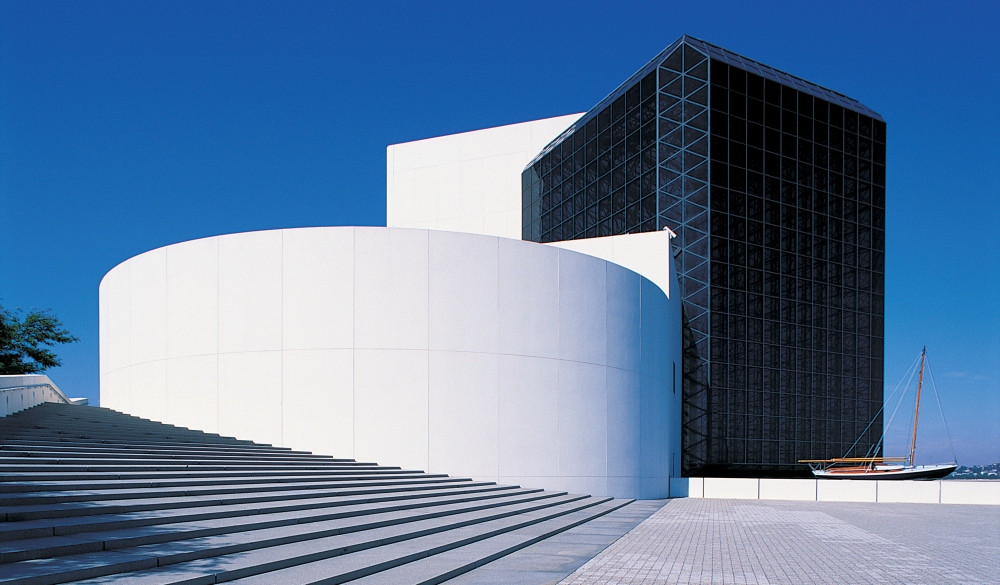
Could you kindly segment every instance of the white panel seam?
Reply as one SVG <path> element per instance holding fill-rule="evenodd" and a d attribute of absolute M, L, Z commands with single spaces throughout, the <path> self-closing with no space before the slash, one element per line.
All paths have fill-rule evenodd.
<path fill-rule="evenodd" d="M 128 289 L 127 287 L 128 295 L 127 299 L 128 305 L 128 315 L 126 327 L 126 336 L 128 340 L 128 349 L 127 353 L 128 359 L 131 359 L 131 349 L 132 345 L 131 332 L 132 310 L 131 270 L 132 264 L 131 259 L 128 263 Z M 133 397 L 133 393 L 130 372 L 125 386 L 127 393 L 127 398 L 130 410 L 134 410 Z"/>
<path fill-rule="evenodd" d="M 352 309 L 352 347 L 351 351 L 352 359 L 352 403 L 351 407 L 352 415 L 352 442 L 351 455 L 352 459 L 357 460 L 357 448 L 356 431 L 357 427 L 356 418 L 357 403 L 356 402 L 356 384 L 357 380 L 356 371 L 356 353 L 357 349 L 356 332 L 356 312 L 357 308 L 356 303 L 357 295 L 356 291 L 357 283 L 357 228 L 351 228 L 352 236 L 352 299 L 351 303 Z"/>
<path fill-rule="evenodd" d="M 500 292 L 501 288 L 500 277 L 500 238 L 493 238 L 495 246 L 497 294 L 496 299 L 496 321 L 497 327 L 496 331 L 495 346 L 498 350 L 496 379 L 497 385 L 497 399 L 496 403 L 497 415 L 496 419 L 497 423 L 496 434 L 497 432 L 497 445 L 496 476 L 498 483 L 500 475 L 500 430 L 501 426 L 500 421 L 501 416 L 500 407 L 501 382 L 500 377 L 500 364 L 499 349 L 501 345 L 500 326 L 500 321 L 501 317 L 500 310 Z"/>
<path fill-rule="evenodd" d="M 605 353 L 605 385 L 604 394 L 606 407 L 605 418 L 605 425 L 606 429 L 605 440 L 605 474 L 607 483 L 610 476 L 610 464 L 611 422 L 610 418 L 611 410 L 610 374 L 611 370 L 607 364 L 610 363 L 608 338 L 610 337 L 608 321 L 608 313 L 610 306 L 608 299 L 608 262 L 604 261 L 602 267 L 604 275 L 605 300 L 604 321 Z M 605 485 L 606 492 L 610 494 L 610 485 Z"/>
<path fill-rule="evenodd" d="M 431 277 L 430 272 L 431 268 L 430 263 L 431 248 L 430 239 L 431 231 L 426 229 L 425 234 L 426 266 L 426 297 L 427 301 L 425 305 L 426 319 L 426 349 L 425 391 L 427 410 L 426 445 L 427 445 L 425 469 L 430 470 L 431 446 L 430 442 L 431 428 L 430 373 L 430 282 Z"/>
<path fill-rule="evenodd" d="M 284 308 L 284 292 L 285 284 L 284 261 L 285 257 L 284 244 L 284 240 L 285 230 L 280 230 L 281 243 L 280 246 L 280 289 L 279 304 L 280 318 L 279 347 L 281 354 L 279 363 L 279 438 L 282 447 L 286 445 L 284 434 L 284 342 L 285 317 Z"/>
<path fill-rule="evenodd" d="M 222 262 L 221 253 L 221 238 L 214 238 L 216 245 L 216 258 L 217 262 L 216 273 L 217 278 L 216 299 L 217 332 L 216 341 L 216 385 L 215 389 L 216 399 L 216 432 L 220 432 L 221 372 L 221 284 L 221 266 Z"/>
<path fill-rule="evenodd" d="M 565 475 L 563 471 L 562 451 L 561 414 L 562 394 L 561 379 L 562 369 L 557 362 L 556 367 L 556 388 L 557 406 L 556 410 L 557 450 L 557 467 L 560 478 L 565 479 Z M 561 254 L 557 251 L 556 258 L 556 312 L 557 320 L 556 333 L 557 337 L 556 348 L 556 356 L 562 356 L 561 335 L 561 313 L 562 309 L 561 296 Z"/>

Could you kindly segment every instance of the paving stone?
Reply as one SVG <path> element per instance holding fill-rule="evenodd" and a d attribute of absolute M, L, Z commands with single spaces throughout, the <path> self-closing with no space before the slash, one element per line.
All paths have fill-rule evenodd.
<path fill-rule="evenodd" d="M 557 583 L 646 519 L 663 505 L 664 501 L 647 501 L 633 502 L 606 515 L 556 535 L 449 580 L 449 584 L 463 585 L 494 584 L 507 584 L 536 585 Z"/>
<path fill-rule="evenodd" d="M 908 583 L 999 583 L 1000 573 L 1000 507 L 874 503 L 798 502 L 696 499 L 674 499 L 561 582 L 567 585 L 615 584 L 710 583 L 800 584 L 807 583 L 884 584 Z"/>

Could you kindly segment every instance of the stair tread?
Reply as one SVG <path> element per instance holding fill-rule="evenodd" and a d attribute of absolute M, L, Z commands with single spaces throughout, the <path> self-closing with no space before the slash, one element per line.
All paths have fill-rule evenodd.
<path fill-rule="evenodd" d="M 442 474 L 414 474 L 409 476 L 384 478 L 376 477 L 353 479 L 345 479 L 322 482 L 333 485 L 354 486 L 359 487 L 363 485 L 368 485 L 374 482 L 386 485 L 407 485 L 413 483 L 449 483 L 469 480 L 467 478 L 453 477 Z M 5 502 L 1 505 L 18 505 L 12 502 L 27 502 L 35 498 L 42 498 L 35 492 L 10 492 L 0 496 L 0 502 Z M 203 486 L 180 486 L 188 489 L 179 492 L 181 493 L 195 492 Z M 109 498 L 116 497 L 120 499 L 124 496 L 107 493 Z M 285 485 L 286 489 L 289 482 L 275 482 L 275 485 Z M 315 477 L 303 476 L 315 481 Z M 101 499 L 99 495 L 95 495 L 94 499 Z M 252 484 L 233 484 L 238 485 L 254 485 Z M 72 490 L 76 491 L 90 491 L 88 490 Z M 68 494 L 65 498 L 72 498 Z M 308 483 L 320 483 L 312 481 Z M 116 490 L 105 490 L 111 492 Z M 168 491 L 165 487 L 163 491 Z"/>
<path fill-rule="evenodd" d="M 268 475 L 263 477 L 225 476 L 206 478 L 166 478 L 154 480 L 142 481 L 124 479 L 100 482 L 78 481 L 56 482 L 8 482 L 0 485 L 0 505 L 9 505 L 2 502 L 28 501 L 32 498 L 91 496 L 98 498 L 106 496 L 112 497 L 116 494 L 128 494 L 127 489 L 142 493 L 149 490 L 164 490 L 174 488 L 202 488 L 224 486 L 265 486 L 257 489 L 271 489 L 266 486 L 322 486 L 333 483 L 344 478 L 342 474 L 324 474 L 319 476 L 285 475 Z M 388 468 L 387 471 L 374 472 L 358 471 L 349 475 L 397 479 L 407 477 L 425 477 L 437 475 L 414 471 Z"/>
<path fill-rule="evenodd" d="M 85 480 L 50 481 L 13 481 L 0 484 L 0 494 L 49 492 L 76 491 L 120 490 L 130 488 L 138 489 L 145 488 L 161 488 L 206 485 L 224 485 L 228 483 L 241 484 L 260 483 L 260 479 L 254 477 L 238 476 L 222 476 L 210 478 L 165 478 L 153 480 L 136 480 L 126 479 L 99 481 Z M 321 480 L 338 474 L 327 473 L 318 476 L 284 475 L 266 476 L 269 483 L 290 483 Z M 396 468 L 378 468 L 378 471 L 358 470 L 353 474 L 424 474 L 420 471 L 412 470 L 400 470 Z"/>
<path fill-rule="evenodd" d="M 443 531 L 421 533 L 416 526 L 388 527 L 365 532 L 344 534 L 307 541 L 275 546 L 170 565 L 119 576 L 132 585 L 144 585 L 181 583 L 195 576 L 206 575 L 225 580 L 244 578 L 260 575 L 264 578 L 263 583 L 296 582 L 275 577 L 276 571 L 328 559 L 332 564 L 323 567 L 322 577 L 329 578 L 335 575 L 343 575 L 346 579 L 359 577 L 410 560 L 427 554 L 425 550 L 446 549 L 563 515 L 602 503 L 610 499 L 585 497 L 568 503 L 501 518 L 496 518 Z M 88 585 L 112 582 L 114 579 L 97 579 L 82 582 Z"/>
<path fill-rule="evenodd" d="M 215 481 L 204 486 L 170 485 L 160 485 L 136 488 L 111 488 L 107 487 L 96 489 L 63 489 L 0 493 L 0 507 L 22 505 L 17 502 L 46 501 L 60 498 L 64 501 L 71 501 L 71 498 L 84 497 L 94 500 L 107 499 L 129 499 L 151 493 L 158 494 L 162 497 L 166 494 L 186 495 L 209 489 L 209 486 L 219 486 Z M 279 488 L 292 489 L 292 486 L 301 486 L 305 489 L 309 488 L 340 485 L 347 482 L 369 481 L 373 480 L 388 481 L 419 479 L 437 479 L 449 477 L 443 474 L 426 474 L 419 472 L 387 472 L 378 474 L 372 473 L 325 476 L 320 482 L 315 477 L 303 478 L 309 481 L 292 482 L 258 481 L 254 483 L 232 484 L 231 488 L 248 490 L 261 489 L 275 489 Z M 127 480 L 121 480 L 126 485 Z"/>
<path fill-rule="evenodd" d="M 0 584 L 11 575 L 22 576 L 58 575 L 63 578 L 83 579 L 74 575 L 90 572 L 92 576 L 120 572 L 118 555 L 106 559 L 108 552 L 128 552 L 131 558 L 153 558 L 160 566 L 212 558 L 212 564 L 222 566 L 233 559 L 219 558 L 237 553 L 238 564 L 244 564 L 248 556 L 254 564 L 257 556 L 272 557 L 284 563 L 306 554 L 319 555 L 382 545 L 387 540 L 399 540 L 491 522 L 517 522 L 519 518 L 534 518 L 540 510 L 551 509 L 551 513 L 580 507 L 580 499 L 594 499 L 575 495 L 575 500 L 563 503 L 531 503 L 509 506 L 499 510 L 482 510 L 362 530 L 352 530 L 349 523 L 334 521 L 312 525 L 295 525 L 202 537 L 159 544 L 143 545 L 117 551 L 103 551 L 12 563 L 0 566 Z"/>
<path fill-rule="evenodd" d="M 319 531 L 333 528 L 360 527 L 379 522 L 410 521 L 414 518 L 425 516 L 442 516 L 460 512 L 514 505 L 554 497 L 554 493 L 536 492 L 525 492 L 471 502 L 451 498 L 425 502 L 423 506 L 386 505 L 382 503 L 356 504 L 336 508 L 295 510 L 193 520 L 116 529 L 100 530 L 65 536 L 57 536 L 0 542 L 0 563 L 31 558 L 41 558 L 75 554 L 75 552 L 60 552 L 64 549 L 70 550 L 84 543 L 98 543 L 98 547 L 92 550 L 109 550 L 137 546 L 150 543 L 183 540 L 214 534 L 252 531 L 285 526 L 309 524 Z"/>
<path fill-rule="evenodd" d="M 426 583 L 441 577 L 453 577 L 558 533 L 618 509 L 628 504 L 632 500 L 612 500 L 586 509 L 550 519 L 422 558 L 366 576 L 352 582 L 358 585 L 395 585 L 399 583 Z M 307 582 L 291 574 L 292 568 L 287 575 L 281 571 L 234 581 L 237 585 L 262 585 L 269 582 Z M 318 575 L 329 574 L 329 569 L 317 566 L 308 571 Z M 309 569 L 303 564 L 303 572 Z"/>
<path fill-rule="evenodd" d="M 436 582 L 625 505 L 627 501 L 512 486 L 288 449 L 155 422 L 102 408 L 46 403 L 0 419 L 0 584 L 41 585 L 56 583 L 213 583 L 235 579 L 240 583 L 313 582 L 320 578 L 338 581 L 361 578 L 363 583 Z"/>
<path fill-rule="evenodd" d="M 193 507 L 200 503 L 204 505 L 215 505 L 271 501 L 282 499 L 299 499 L 324 495 L 328 496 L 370 493 L 384 493 L 396 491 L 414 491 L 446 485 L 467 485 L 470 481 L 460 479 L 452 481 L 437 480 L 404 482 L 356 482 L 339 486 L 332 486 L 322 491 L 311 491 L 307 489 L 278 491 L 238 491 L 221 490 L 213 494 L 191 495 L 176 495 L 171 497 L 124 500 L 85 501 L 64 503 L 2 507 L 0 513 L 5 515 L 8 521 L 22 521 L 46 518 L 68 517 L 174 508 Z"/>
<path fill-rule="evenodd" d="M 541 491 L 537 490 L 526 490 L 484 482 L 472 482 L 449 489 L 431 490 L 401 494 L 397 492 L 375 495 L 319 497 L 290 500 L 282 499 L 270 501 L 195 507 L 149 510 L 130 512 L 9 522 L 0 524 L 0 542 L 11 540 L 70 534 L 107 527 L 127 527 L 176 522 L 214 517 L 224 517 L 228 514 L 258 514 L 267 511 L 289 511 L 295 509 L 327 508 L 363 504 L 416 501 L 425 499 L 450 496 L 461 497 L 487 497 L 491 494 L 521 491 Z M 16 536 L 28 533 L 32 536 Z"/>

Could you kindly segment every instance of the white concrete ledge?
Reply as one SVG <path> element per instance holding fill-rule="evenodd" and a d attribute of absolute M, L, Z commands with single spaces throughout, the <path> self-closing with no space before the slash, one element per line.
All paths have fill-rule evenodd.
<path fill-rule="evenodd" d="M 877 481 L 877 488 L 876 501 L 883 502 L 928 503 L 940 503 L 940 481 Z"/>
<path fill-rule="evenodd" d="M 969 480 L 965 481 L 940 481 L 940 503 L 953 504 L 977 504 L 1000 505 L 1000 481 L 990 480 Z"/>
<path fill-rule="evenodd" d="M 703 478 L 694 477 L 692 478 L 671 478 L 669 488 L 670 492 L 668 497 L 672 498 L 686 497 L 697 498 L 704 498 L 704 483 Z"/>
<path fill-rule="evenodd" d="M 88 401 L 84 398 L 68 398 L 46 375 L 34 374 L 32 375 L 0 375 L 0 417 L 7 416 L 45 402 L 76 404 L 86 405 Z"/>
<path fill-rule="evenodd" d="M 870 502 L 877 502 L 877 481 L 857 480 L 811 480 L 817 482 L 817 501 Z"/>
<path fill-rule="evenodd" d="M 670 483 L 670 498 L 682 497 L 727 499 L 795 500 L 802 501 L 969 504 L 974 505 L 1000 505 L 1000 481 L 990 480 L 939 480 L 935 481 L 843 480 L 746 478 L 671 478 Z"/>
<path fill-rule="evenodd" d="M 704 498 L 720 499 L 722 498 L 731 499 L 760 499 L 759 484 L 759 480 L 754 478 L 704 478 Z"/>
<path fill-rule="evenodd" d="M 759 483 L 759 499 L 792 500 L 817 500 L 817 480 L 811 479 L 782 479 L 760 478 Z"/>

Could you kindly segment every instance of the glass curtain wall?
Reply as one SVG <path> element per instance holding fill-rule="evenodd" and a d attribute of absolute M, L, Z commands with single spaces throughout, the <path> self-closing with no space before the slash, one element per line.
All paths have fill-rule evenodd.
<path fill-rule="evenodd" d="M 881 416 L 868 426 L 882 406 L 885 212 L 885 123 L 718 60 L 711 61 L 711 209 L 711 377 L 713 442 L 709 460 L 748 465 L 789 465 L 801 458 L 863 456 L 881 435 Z"/>
<path fill-rule="evenodd" d="M 674 254 L 682 297 L 683 343 L 682 466 L 684 473 L 794 470 L 798 458 L 844 456 L 863 432 L 851 455 L 862 455 L 879 440 L 881 419 L 868 426 L 882 404 L 885 207 L 885 124 L 877 115 L 853 100 L 690 37 L 681 37 L 543 150 L 523 173 L 523 239 L 544 242 L 670 229 L 676 233 Z"/>
<path fill-rule="evenodd" d="M 710 351 L 709 281 L 710 223 L 709 198 L 709 87 L 708 83 L 709 61 L 706 55 L 685 43 L 663 60 L 658 68 L 659 86 L 659 153 L 658 228 L 670 228 L 677 234 L 675 262 L 682 298 L 682 342 L 683 346 L 682 389 L 682 469 L 689 472 L 698 465 L 708 462 L 712 433 L 709 357 Z"/>

